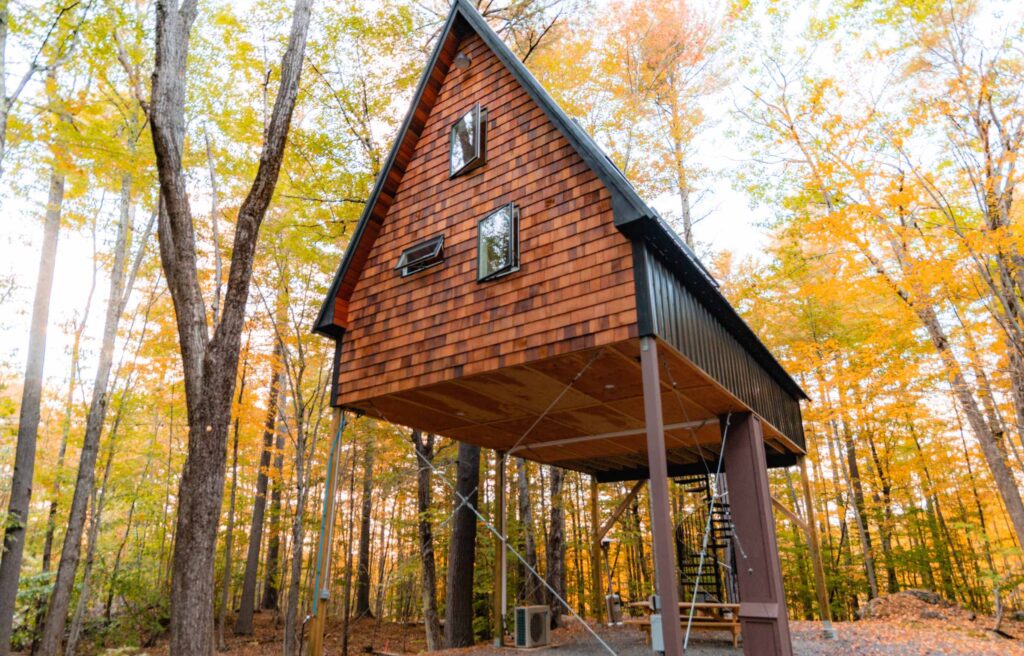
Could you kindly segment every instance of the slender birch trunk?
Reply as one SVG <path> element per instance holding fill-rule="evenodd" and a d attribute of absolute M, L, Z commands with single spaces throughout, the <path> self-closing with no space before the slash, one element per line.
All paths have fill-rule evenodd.
<path fill-rule="evenodd" d="M 81 542 L 85 528 L 86 514 L 95 482 L 95 471 L 101 435 L 106 416 L 109 399 L 109 383 L 119 322 L 127 301 L 126 286 L 129 236 L 132 220 L 131 194 L 132 190 L 132 178 L 126 174 L 121 177 L 120 213 L 114 250 L 114 259 L 110 277 L 109 294 L 99 357 L 76 480 L 61 557 L 40 643 L 40 652 L 45 656 L 54 656 L 60 652 L 77 569 L 81 553 Z M 137 256 L 134 276 L 141 258 Z"/>
<path fill-rule="evenodd" d="M 40 410 L 49 310 L 64 194 L 64 177 L 55 167 L 51 172 L 49 190 L 31 320 L 26 366 L 19 417 L 18 433 L 10 495 L 4 530 L 3 549 L 0 558 L 0 656 L 7 656 L 10 647 L 16 598 L 25 542 L 25 533 L 31 496 Z"/>

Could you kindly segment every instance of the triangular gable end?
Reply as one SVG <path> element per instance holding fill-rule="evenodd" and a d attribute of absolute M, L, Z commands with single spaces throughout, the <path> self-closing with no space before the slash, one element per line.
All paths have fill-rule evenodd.
<path fill-rule="evenodd" d="M 455 0 L 416 90 L 411 105 L 363 212 L 313 328 L 313 332 L 335 339 L 340 338 L 348 323 L 348 302 L 415 150 L 423 129 L 456 54 L 458 45 L 468 33 L 475 32 L 493 52 L 607 188 L 611 196 L 615 224 L 621 227 L 640 219 L 651 219 L 657 216 L 636 193 L 624 177 L 586 133 L 560 109 L 552 98 L 467 0 Z"/>
<path fill-rule="evenodd" d="M 455 0 L 415 92 L 411 104 L 376 182 L 313 327 L 314 332 L 338 341 L 347 330 L 349 302 L 403 178 L 415 154 L 417 145 L 462 41 L 474 32 L 493 53 L 607 190 L 610 197 L 614 225 L 637 246 L 641 245 L 665 263 L 672 273 L 761 366 L 795 399 L 807 399 L 807 395 L 789 375 L 722 294 L 717 284 L 697 257 L 660 215 L 643 201 L 622 173 L 587 133 L 563 111 L 472 5 L 468 0 Z M 638 298 L 641 334 L 657 334 L 657 328 L 650 319 L 649 299 Z"/>

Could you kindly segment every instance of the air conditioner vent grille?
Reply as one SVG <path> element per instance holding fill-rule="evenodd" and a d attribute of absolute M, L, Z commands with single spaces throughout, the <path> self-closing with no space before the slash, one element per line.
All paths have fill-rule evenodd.
<path fill-rule="evenodd" d="M 526 648 L 547 645 L 549 641 L 550 615 L 550 608 L 542 605 L 518 607 L 515 610 L 515 647 Z"/>

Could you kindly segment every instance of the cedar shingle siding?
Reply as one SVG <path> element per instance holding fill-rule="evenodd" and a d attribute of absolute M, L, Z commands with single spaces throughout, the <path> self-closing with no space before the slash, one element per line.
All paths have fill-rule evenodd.
<path fill-rule="evenodd" d="M 339 374 L 340 403 L 345 403 L 637 336 L 634 282 L 630 242 L 614 225 L 609 191 L 478 35 L 470 32 L 453 51 L 464 50 L 473 60 L 467 72 L 452 67 L 445 76 L 413 152 L 349 298 Z M 520 206 L 520 271 L 491 282 L 476 283 L 476 222 L 509 201 Z M 487 110 L 486 165 L 449 180 L 449 129 L 477 101 Z M 445 234 L 445 263 L 402 279 L 393 268 L 404 248 L 441 232 Z"/>

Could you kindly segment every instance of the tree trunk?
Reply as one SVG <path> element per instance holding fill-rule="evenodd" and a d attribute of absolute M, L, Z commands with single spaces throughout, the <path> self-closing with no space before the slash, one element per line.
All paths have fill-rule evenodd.
<path fill-rule="evenodd" d="M 50 300 L 52 288 L 64 193 L 64 177 L 55 169 L 51 171 L 49 192 L 31 321 L 27 359 L 19 417 L 17 444 L 6 519 L 2 554 L 0 554 L 0 656 L 8 654 L 12 633 L 14 611 L 24 547 L 36 451 Z"/>
<path fill-rule="evenodd" d="M 949 345 L 948 341 L 935 313 L 930 306 L 912 306 L 917 312 L 943 362 L 949 376 L 953 391 L 980 446 L 1012 524 L 1018 544 L 1024 544 L 1024 505 L 1015 478 L 1005 461 L 993 428 L 987 424 L 981 410 L 964 377 L 958 362 Z"/>
<path fill-rule="evenodd" d="M 529 485 L 527 470 L 528 465 L 524 459 L 517 457 L 517 472 L 518 506 L 519 519 L 524 535 L 524 558 L 529 567 L 536 571 L 538 567 L 537 553 L 533 525 Z M 544 589 L 539 579 L 524 566 L 522 569 L 520 598 L 528 605 L 534 605 L 542 603 Z"/>
<path fill-rule="evenodd" d="M 370 562 L 371 520 L 373 481 L 374 451 L 372 444 L 368 442 L 364 451 L 363 477 L 359 545 L 357 570 L 356 599 L 355 614 L 356 618 L 373 616 L 370 607 Z"/>
<path fill-rule="evenodd" d="M 297 94 L 313 0 L 297 0 L 286 50 L 282 58 L 279 90 L 264 135 L 264 143 L 255 179 L 238 211 L 223 311 L 211 338 L 198 273 L 196 238 L 183 165 L 189 36 L 197 14 L 197 0 L 157 0 L 155 59 L 149 115 L 160 189 L 160 251 L 162 265 L 173 302 L 184 375 L 189 427 L 187 455 L 179 489 L 171 588 L 170 655 L 202 656 L 213 653 L 213 584 L 217 531 L 223 495 L 227 437 L 245 314 L 258 235 L 278 179 Z"/>
<path fill-rule="evenodd" d="M 387 529 L 397 525 L 398 504 L 396 500 L 392 499 L 390 505 L 390 512 L 388 517 L 380 522 L 380 531 L 378 535 L 378 543 L 383 546 L 377 559 L 379 566 L 377 571 L 376 592 L 376 597 L 374 605 L 377 621 L 376 626 L 380 626 L 383 616 L 385 590 L 384 583 L 386 576 L 390 574 L 390 568 L 386 567 L 389 561 L 390 551 L 394 541 L 386 538 Z"/>
<path fill-rule="evenodd" d="M 637 568 L 639 575 L 639 589 L 644 591 L 645 594 L 652 589 L 650 582 L 652 578 L 650 570 L 650 564 L 645 553 L 644 548 L 645 541 L 641 517 L 641 507 L 639 494 L 633 500 L 630 506 L 629 513 L 632 519 L 632 527 L 635 532 L 633 539 L 633 543 L 635 547 Z"/>
<path fill-rule="evenodd" d="M 558 597 L 566 598 L 566 572 L 565 515 L 563 493 L 564 470 L 555 466 L 549 466 L 551 504 L 549 532 L 547 542 L 547 557 L 546 578 L 548 585 L 548 604 L 551 609 L 551 627 L 556 628 L 562 625 L 561 618 L 566 609 Z"/>
<path fill-rule="evenodd" d="M 265 610 L 278 610 L 279 583 L 278 572 L 280 567 L 279 563 L 282 499 L 283 462 L 284 436 L 278 433 L 275 446 L 276 454 L 274 458 L 274 466 L 275 476 L 271 491 L 270 520 L 270 536 L 268 541 L 261 608 Z"/>
<path fill-rule="evenodd" d="M 271 460 L 271 451 L 274 443 L 281 385 L 281 348 L 279 340 L 274 340 L 274 344 L 271 365 L 272 369 L 268 395 L 267 412 L 264 425 L 263 446 L 260 457 L 248 544 L 246 564 L 239 610 L 234 627 L 234 633 L 238 635 L 252 635 L 260 548 L 262 542 L 268 480 L 268 471 Z M 276 589 L 272 603 L 269 607 L 276 607 Z M 284 307 L 282 301 L 278 299 L 278 306 Z"/>
<path fill-rule="evenodd" d="M 463 443 L 459 443 L 455 506 L 450 543 L 447 578 L 445 617 L 445 643 L 447 648 L 468 647 L 474 644 L 473 576 L 475 567 L 477 518 L 473 510 L 464 504 L 477 507 L 480 463 L 480 447 Z"/>
<path fill-rule="evenodd" d="M 224 635 L 231 579 L 232 563 L 233 539 L 237 482 L 238 448 L 240 424 L 240 417 L 236 414 L 233 431 L 232 466 L 232 476 L 229 500 L 229 508 L 225 547 L 224 565 L 221 586 L 220 610 L 217 631 L 218 646 L 221 651 L 226 651 L 226 645 Z M 247 370 L 247 362 L 244 362 L 239 386 L 238 403 L 241 408 L 244 398 Z"/>
<path fill-rule="evenodd" d="M 805 620 L 810 621 L 814 619 L 815 590 L 811 587 L 808 565 L 807 553 L 801 548 L 796 548 L 796 568 L 799 582 L 798 593 L 804 611 L 803 615 Z M 790 506 L 793 511 L 800 514 L 800 503 L 792 479 L 790 470 L 785 468 L 786 486 Z M 794 545 L 799 545 L 802 541 L 807 547 L 807 551 L 813 556 L 814 552 L 809 533 L 802 530 L 795 522 L 791 522 Z M 815 511 L 811 508 L 805 508 L 802 517 L 807 524 L 815 521 Z"/>
<path fill-rule="evenodd" d="M 130 537 L 139 495 L 133 495 L 127 514 L 124 533 L 117 548 L 113 565 L 108 580 L 107 594 L 104 613 L 105 621 L 108 627 L 111 621 L 111 615 L 116 583 L 124 550 Z M 153 424 L 154 428 L 153 437 L 148 447 L 146 465 L 142 474 L 141 480 L 148 480 L 159 429 L 158 407 L 154 406 Z M 145 545 L 145 532 L 139 542 Z"/>
<path fill-rule="evenodd" d="M 105 503 L 108 483 L 115 451 L 117 434 L 122 415 L 124 400 L 123 393 L 110 433 L 110 445 L 105 464 L 103 477 L 98 496 L 94 488 L 91 501 L 92 515 L 89 520 L 89 528 L 87 539 L 86 556 L 78 599 L 65 650 L 65 656 L 74 656 L 84 623 L 85 614 L 91 595 L 92 573 Z"/>
<path fill-rule="evenodd" d="M 881 496 L 876 492 L 874 496 L 876 503 L 881 503 L 883 510 L 883 520 L 879 525 L 879 533 L 883 557 L 885 561 L 887 591 L 890 595 L 897 592 L 899 588 L 892 544 L 892 522 L 893 518 L 891 493 L 892 487 L 889 476 L 878 453 L 874 437 L 874 431 L 869 429 L 867 433 L 867 439 L 875 470 L 879 479 L 881 490 Z"/>
<path fill-rule="evenodd" d="M 874 562 L 874 551 L 865 509 L 865 504 L 863 488 L 853 440 L 845 420 L 842 420 L 842 433 L 843 447 L 847 462 L 847 470 L 861 539 L 865 570 L 869 588 L 870 600 L 878 597 L 878 589 L 876 573 Z"/>
<path fill-rule="evenodd" d="M 430 519 L 432 466 L 434 454 L 435 435 L 429 433 L 425 435 L 414 429 L 411 436 L 418 459 L 417 466 L 417 504 L 422 574 L 422 591 L 423 613 L 427 646 L 427 651 L 436 651 L 442 648 L 436 593 L 436 570 L 431 519 Z"/>
<path fill-rule="evenodd" d="M 71 356 L 69 378 L 61 427 L 61 440 L 59 448 L 44 541 L 42 561 L 42 572 L 50 571 L 52 560 L 52 550 L 55 532 L 61 480 L 70 433 L 72 414 L 74 406 L 74 394 L 77 386 L 81 352 L 81 341 L 90 311 L 97 281 L 97 265 L 94 248 L 92 279 L 81 318 L 76 324 L 71 349 Z M 92 227 L 94 243 L 96 238 L 96 219 L 94 218 Z"/>
<path fill-rule="evenodd" d="M 298 654 L 301 631 L 298 620 L 298 608 L 300 595 L 304 537 L 303 522 L 306 497 L 305 469 L 304 455 L 299 455 L 305 447 L 304 441 L 297 441 L 296 447 L 297 453 L 295 460 L 297 499 L 292 523 L 291 538 L 292 546 L 287 605 L 284 624 L 284 652 L 286 656 Z"/>
<path fill-rule="evenodd" d="M 131 225 L 131 178 L 126 173 L 121 180 L 121 207 L 114 252 L 114 261 L 110 276 L 110 286 L 100 352 L 76 480 L 61 557 L 40 644 L 40 652 L 45 656 L 58 655 L 63 637 L 81 550 L 81 540 L 85 529 L 86 515 L 95 483 L 95 471 L 100 439 L 108 406 L 108 390 L 118 326 L 127 300 L 125 285 L 129 230 Z"/>
<path fill-rule="evenodd" d="M 354 538 L 354 519 L 355 511 L 353 501 L 355 492 L 355 478 L 356 464 L 353 457 L 350 467 L 348 492 L 349 510 L 347 529 L 345 571 L 345 581 L 342 600 L 343 614 L 342 656 L 348 656 L 348 651 L 350 634 L 351 604 L 353 561 L 352 545 Z"/>

